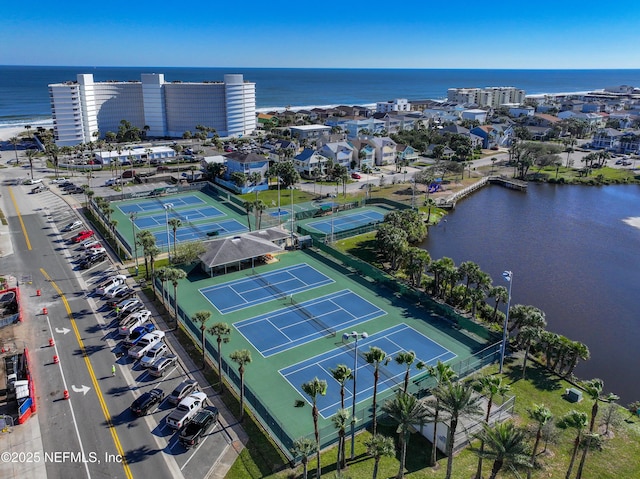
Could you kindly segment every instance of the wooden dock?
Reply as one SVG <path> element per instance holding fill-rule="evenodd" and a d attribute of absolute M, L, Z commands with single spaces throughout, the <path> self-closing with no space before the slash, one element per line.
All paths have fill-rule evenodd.
<path fill-rule="evenodd" d="M 489 176 L 482 178 L 477 182 L 445 198 L 439 198 L 436 203 L 438 207 L 446 209 L 454 209 L 456 205 L 457 201 L 465 197 L 488 184 L 497 184 L 507 188 L 526 192 L 527 188 L 527 184 L 526 182 L 502 176 Z"/>

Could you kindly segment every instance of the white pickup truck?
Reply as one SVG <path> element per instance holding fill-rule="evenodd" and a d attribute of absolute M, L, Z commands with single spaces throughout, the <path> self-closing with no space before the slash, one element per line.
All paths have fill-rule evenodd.
<path fill-rule="evenodd" d="M 207 400 L 206 394 L 202 392 L 195 392 L 183 399 L 167 418 L 166 421 L 167 425 L 173 429 L 179 430 L 190 421 L 200 409 L 206 406 Z"/>
<path fill-rule="evenodd" d="M 128 354 L 129 357 L 137 360 L 143 357 L 155 344 L 159 342 L 165 337 L 165 332 L 157 330 L 146 334 L 136 343 L 136 345 L 129 349 Z"/>

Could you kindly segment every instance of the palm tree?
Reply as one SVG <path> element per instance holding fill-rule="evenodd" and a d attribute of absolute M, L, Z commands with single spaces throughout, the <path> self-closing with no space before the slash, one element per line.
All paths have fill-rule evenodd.
<path fill-rule="evenodd" d="M 30 170 L 30 174 L 32 179 L 34 178 L 33 171 L 33 161 L 36 155 L 37 155 L 37 151 L 33 149 L 28 149 L 24 152 L 27 157 L 29 164 Z"/>
<path fill-rule="evenodd" d="M 340 385 L 341 404 L 341 408 L 345 409 L 345 385 L 347 381 L 353 379 L 353 374 L 351 368 L 343 364 L 339 364 L 335 369 L 330 369 L 332 376 Z"/>
<path fill-rule="evenodd" d="M 145 264 L 145 279 L 149 280 L 150 276 L 149 259 L 152 248 L 156 246 L 156 240 L 154 235 L 148 230 L 143 230 L 138 232 L 136 236 L 136 241 L 141 248 L 142 246 Z"/>
<path fill-rule="evenodd" d="M 487 406 L 487 411 L 485 417 L 485 425 L 489 424 L 490 415 L 494 397 L 496 395 L 504 396 L 509 390 L 510 386 L 502 382 L 501 376 L 493 375 L 488 376 L 483 376 L 473 383 L 474 390 L 483 395 L 488 395 Z M 481 438 L 480 451 L 476 475 L 476 479 L 482 479 L 482 462 L 483 458 L 484 444 Z"/>
<path fill-rule="evenodd" d="M 473 436 L 481 440 L 481 448 L 472 448 L 470 449 L 478 455 L 480 459 L 485 458 L 494 461 L 489 479 L 495 479 L 499 471 L 506 465 L 513 470 L 518 466 L 530 467 L 526 441 L 526 435 L 524 431 L 518 428 L 510 421 L 502 423 L 498 423 L 491 427 L 485 423 L 482 424 L 482 430 Z M 486 443 L 486 449 L 483 447 Z"/>
<path fill-rule="evenodd" d="M 367 439 L 364 444 L 367 448 L 367 454 L 374 458 L 374 466 L 372 479 L 377 479 L 380 459 L 385 456 L 392 457 L 395 455 L 395 446 L 392 438 L 378 434 L 377 434 Z"/>
<path fill-rule="evenodd" d="M 451 479 L 455 436 L 460 417 L 465 416 L 473 416 L 480 415 L 482 410 L 480 396 L 474 396 L 472 386 L 460 383 L 449 383 L 437 387 L 433 392 L 436 397 L 439 401 L 439 407 L 449 414 L 449 429 L 447 441 L 447 464 L 446 479 Z"/>
<path fill-rule="evenodd" d="M 205 310 L 195 312 L 191 319 L 195 323 L 200 323 L 201 338 L 202 352 L 202 369 L 205 369 L 206 343 L 205 345 L 206 337 L 205 339 L 206 323 L 207 321 L 212 315 L 211 311 Z"/>
<path fill-rule="evenodd" d="M 161 267 L 153 273 L 156 275 L 154 276 L 161 280 L 162 288 L 162 300 L 163 304 L 165 304 L 164 300 L 165 296 L 165 282 L 169 279 L 168 270 L 171 268 L 165 267 Z"/>
<path fill-rule="evenodd" d="M 526 366 L 528 358 L 530 347 L 540 339 L 543 330 L 539 327 L 525 326 L 519 332 L 517 337 L 519 342 L 524 345 L 525 351 L 523 360 L 522 371 L 522 379 L 525 379 L 526 370 Z"/>
<path fill-rule="evenodd" d="M 246 212 L 247 216 L 248 229 L 251 231 L 250 217 L 250 213 L 253 211 L 254 207 L 254 202 L 250 201 L 243 201 L 243 206 Z"/>
<path fill-rule="evenodd" d="M 11 137 L 8 142 L 14 146 L 15 157 L 16 161 L 16 165 L 20 165 L 17 151 L 17 147 L 21 142 L 21 140 L 17 137 Z"/>
<path fill-rule="evenodd" d="M 466 261 L 461 263 L 458 270 L 462 279 L 466 280 L 465 283 L 465 289 L 464 300 L 466 301 L 469 291 L 469 286 L 471 283 L 475 283 L 476 279 L 481 271 L 479 265 L 471 261 Z"/>
<path fill-rule="evenodd" d="M 246 349 L 242 349 L 234 351 L 230 355 L 230 359 L 234 362 L 239 366 L 238 370 L 240 378 L 240 399 L 241 413 L 240 420 L 242 423 L 244 416 L 244 381 L 245 365 L 250 364 L 252 360 L 250 351 Z"/>
<path fill-rule="evenodd" d="M 351 414 L 347 409 L 341 408 L 336 413 L 331 419 L 334 426 L 338 431 L 338 435 L 339 439 L 338 443 L 337 452 L 336 468 L 339 473 L 342 469 L 346 467 L 345 444 L 345 432 L 348 424 L 350 424 L 351 418 Z"/>
<path fill-rule="evenodd" d="M 451 366 L 438 361 L 436 366 L 427 366 L 420 362 L 416 365 L 418 369 L 423 369 L 425 365 L 430 376 L 435 378 L 436 382 L 436 387 L 450 383 L 457 375 Z M 432 447 L 430 461 L 430 466 L 435 466 L 437 455 L 437 427 L 439 420 L 439 400 L 437 396 L 435 396 L 434 419 L 434 429 L 432 439 Z"/>
<path fill-rule="evenodd" d="M 216 336 L 217 347 L 218 363 L 218 371 L 220 383 L 220 393 L 224 392 L 223 391 L 223 378 L 222 361 L 221 344 L 230 342 L 228 337 L 231 333 L 231 329 L 227 323 L 219 322 L 212 325 L 207 331 L 210 335 Z"/>
<path fill-rule="evenodd" d="M 493 320 L 496 321 L 497 319 L 497 313 L 498 307 L 501 302 L 506 304 L 508 300 L 508 291 L 506 287 L 502 286 L 498 286 L 490 289 L 488 295 L 490 297 L 495 298 L 495 305 L 493 315 Z"/>
<path fill-rule="evenodd" d="M 176 268 L 168 268 L 166 273 L 168 277 L 168 281 L 172 283 L 174 290 L 174 308 L 175 318 L 176 324 L 173 330 L 178 330 L 179 321 L 178 306 L 177 292 L 179 281 L 187 277 L 187 274 L 184 270 Z"/>
<path fill-rule="evenodd" d="M 377 388 L 379 377 L 379 368 L 382 363 L 386 366 L 391 358 L 380 348 L 374 346 L 364 353 L 364 357 L 367 363 L 374 365 L 374 383 L 372 405 L 373 422 L 372 429 L 372 434 L 376 435 L 377 420 L 376 416 L 377 410 L 377 405 L 376 401 L 377 397 Z"/>
<path fill-rule="evenodd" d="M 588 418 L 586 413 L 572 410 L 560 419 L 557 423 L 557 427 L 564 429 L 573 429 L 577 432 L 574 441 L 574 445 L 570 462 L 565 478 L 570 479 L 572 470 L 581 440 L 583 431 L 588 426 Z"/>
<path fill-rule="evenodd" d="M 531 466 L 528 470 L 528 479 L 531 479 L 531 471 L 535 464 L 535 460 L 540 440 L 542 436 L 542 431 L 545 425 L 553 419 L 553 416 L 550 410 L 542 404 L 535 404 L 533 409 L 528 410 L 529 418 L 533 420 L 537 424 L 536 437 L 531 456 Z"/>
<path fill-rule="evenodd" d="M 413 351 L 407 352 L 401 352 L 396 355 L 395 360 L 399 365 L 406 365 L 406 370 L 404 378 L 404 385 L 403 392 L 407 393 L 408 386 L 410 375 L 410 370 L 411 366 L 417 357 Z"/>
<path fill-rule="evenodd" d="M 593 402 L 589 426 L 589 434 L 594 432 L 596 418 L 598 413 L 599 405 L 599 401 L 608 402 L 613 402 L 620 398 L 612 392 L 605 396 L 601 396 L 604 384 L 601 379 L 596 378 L 587 381 L 582 384 L 582 386 L 586 394 Z M 578 469 L 576 479 L 581 479 L 584 465 L 591 441 L 590 437 L 584 448 Z"/>
<path fill-rule="evenodd" d="M 394 399 L 387 400 L 381 409 L 398 424 L 397 432 L 398 432 L 401 453 L 399 470 L 396 477 L 400 479 L 404 477 L 404 469 L 406 461 L 406 452 L 411 432 L 416 432 L 414 425 L 422 424 L 428 421 L 430 417 L 430 413 L 423 403 L 418 400 L 415 396 L 398 391 Z"/>
<path fill-rule="evenodd" d="M 295 440 L 291 449 L 291 451 L 294 457 L 300 456 L 303 467 L 303 479 L 307 479 L 308 471 L 308 460 L 310 455 L 317 451 L 317 446 L 315 442 L 310 439 L 302 437 Z"/>
<path fill-rule="evenodd" d="M 326 395 L 327 389 L 327 383 L 325 380 L 321 380 L 316 377 L 312 380 L 301 385 L 301 387 L 304 393 L 310 397 L 312 402 L 312 415 L 314 426 L 314 432 L 316 444 L 316 459 L 317 463 L 316 470 L 316 479 L 320 479 L 321 475 L 320 450 L 320 443 L 318 425 L 318 416 L 319 414 L 317 406 L 317 395 Z"/>
<path fill-rule="evenodd" d="M 171 228 L 173 232 L 173 243 L 174 255 L 174 259 L 175 261 L 176 253 L 176 238 L 177 230 L 182 224 L 181 220 L 178 218 L 171 218 L 168 220 L 168 224 Z"/>

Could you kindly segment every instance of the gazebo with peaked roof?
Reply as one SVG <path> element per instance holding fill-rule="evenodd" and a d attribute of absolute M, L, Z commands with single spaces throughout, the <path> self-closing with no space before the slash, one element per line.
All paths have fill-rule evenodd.
<path fill-rule="evenodd" d="M 254 268 L 255 260 L 276 253 L 282 252 L 285 248 L 275 243 L 284 241 L 288 233 L 277 228 L 272 228 L 267 230 L 263 230 L 213 241 L 206 243 L 207 250 L 199 256 L 202 270 L 211 276 L 218 274 L 225 274 L 230 271 L 238 271 L 247 267 Z"/>

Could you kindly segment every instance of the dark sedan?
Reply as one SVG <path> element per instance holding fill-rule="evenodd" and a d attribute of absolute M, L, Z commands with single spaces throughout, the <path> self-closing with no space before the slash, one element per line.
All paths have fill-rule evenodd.
<path fill-rule="evenodd" d="M 143 416 L 147 414 L 147 412 L 155 406 L 160 404 L 164 398 L 164 392 L 158 388 L 153 389 L 144 393 L 133 402 L 130 407 L 131 411 L 137 416 Z"/>
<path fill-rule="evenodd" d="M 212 426 L 218 422 L 218 409 L 213 406 L 210 406 L 198 412 L 194 417 L 181 432 L 179 438 L 184 447 L 189 448 L 199 443 L 202 438 Z"/>

